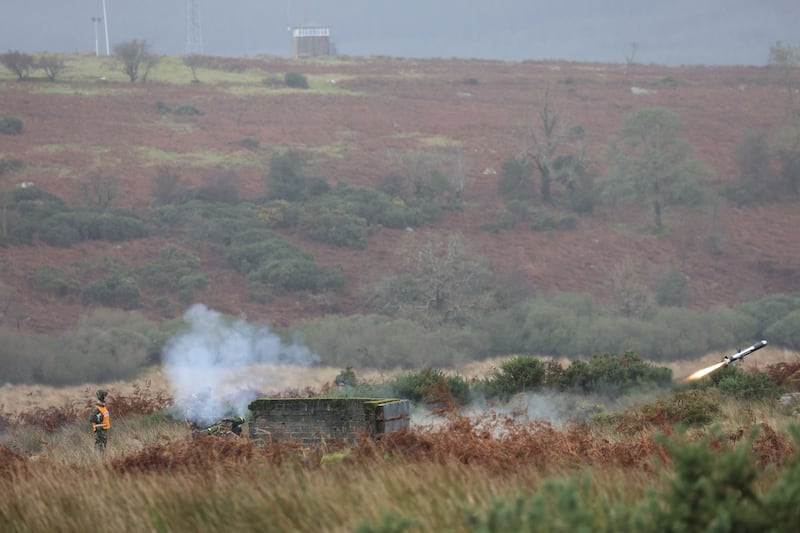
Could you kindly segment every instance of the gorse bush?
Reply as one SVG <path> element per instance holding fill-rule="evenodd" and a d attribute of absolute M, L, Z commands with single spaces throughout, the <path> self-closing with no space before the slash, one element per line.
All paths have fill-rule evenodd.
<path fill-rule="evenodd" d="M 304 159 L 296 152 L 290 151 L 284 154 L 274 156 L 270 161 L 270 169 L 266 179 L 268 187 L 268 198 L 274 200 L 282 199 L 292 202 L 307 201 L 313 197 L 327 192 L 330 188 L 324 178 L 311 176 L 306 173 Z"/>
<path fill-rule="evenodd" d="M 82 289 L 81 294 L 82 303 L 87 306 L 98 305 L 108 307 L 113 307 L 128 310 L 140 308 L 143 304 L 142 295 L 135 279 L 129 276 L 114 274 L 94 281 Z"/>
<path fill-rule="evenodd" d="M 776 384 L 771 380 L 766 372 L 752 372 L 743 370 L 736 364 L 730 364 L 710 374 L 708 379 L 696 385 L 700 388 L 715 388 L 727 395 L 738 400 L 748 400 L 775 399 L 780 391 Z"/>
<path fill-rule="evenodd" d="M 180 104 L 175 110 L 175 114 L 187 116 L 201 116 L 205 113 L 194 106 L 190 104 Z"/>
<path fill-rule="evenodd" d="M 709 424 L 721 414 L 720 404 L 715 400 L 708 397 L 698 390 L 678 391 L 668 398 L 646 405 L 642 409 L 642 414 L 645 419 L 656 421 L 663 419 L 674 424 L 681 424 L 689 426 Z"/>
<path fill-rule="evenodd" d="M 457 404 L 464 404 L 468 403 L 470 395 L 469 383 L 460 375 L 449 375 L 440 369 L 426 368 L 419 371 L 401 375 L 393 379 L 388 385 L 390 391 L 395 396 L 419 403 L 437 403 L 445 401 L 453 401 Z"/>
<path fill-rule="evenodd" d="M 489 376 L 482 382 L 481 387 L 488 398 L 499 398 L 505 400 L 517 393 L 539 389 L 545 382 L 546 370 L 545 363 L 540 360 L 530 356 L 516 356 L 502 362 L 499 369 L 494 369 Z"/>
<path fill-rule="evenodd" d="M 82 209 L 58 213 L 41 222 L 39 233 L 40 238 L 45 242 L 53 246 L 67 247 L 84 240 L 104 240 L 112 242 L 117 242 L 136 239 L 146 236 L 148 232 L 143 221 L 126 213 L 118 213 L 97 211 L 90 209 Z"/>
<path fill-rule="evenodd" d="M 339 247 L 346 247 L 360 249 L 366 248 L 368 231 L 366 220 L 354 214 L 332 210 L 322 209 L 324 210 L 308 210 L 301 216 L 300 223 L 304 231 L 311 239 Z"/>
<path fill-rule="evenodd" d="M 800 456 L 796 453 L 777 475 L 762 475 L 750 451 L 758 442 L 758 437 L 754 433 L 740 446 L 726 445 L 723 434 L 694 440 L 684 435 L 662 440 L 671 460 L 672 468 L 662 471 L 662 483 L 631 501 L 614 501 L 610 496 L 593 490 L 590 483 L 591 473 L 563 479 L 549 478 L 530 495 L 494 501 L 485 512 L 465 511 L 470 531 L 488 533 L 508 531 L 647 531 L 660 532 L 721 530 L 728 531 L 792 531 L 800 518 L 797 500 L 800 495 Z M 796 447 L 800 445 L 800 429 L 792 429 Z M 762 431 L 769 432 L 771 428 L 763 427 Z"/>
<path fill-rule="evenodd" d="M 18 118 L 10 116 L 6 116 L 1 118 L 0 119 L 0 134 L 15 135 L 20 135 L 23 131 L 23 121 Z"/>
<path fill-rule="evenodd" d="M 230 248 L 226 257 L 228 262 L 237 270 L 246 274 L 258 268 L 268 262 L 277 262 L 287 260 L 311 260 L 311 256 L 303 252 L 293 244 L 273 232 L 265 232 L 255 235 L 245 232 L 243 242 L 234 243 Z M 248 236 L 255 236 L 258 240 L 247 239 Z"/>
<path fill-rule="evenodd" d="M 301 73 L 297 72 L 286 72 L 284 76 L 284 82 L 287 86 L 292 88 L 307 89 L 309 88 L 309 85 L 307 77 Z"/>
<path fill-rule="evenodd" d="M 19 159 L 5 158 L 0 158 L 0 176 L 21 170 L 26 166 L 23 161 Z"/>
<path fill-rule="evenodd" d="M 81 289 L 78 280 L 60 269 L 47 265 L 45 265 L 36 269 L 29 274 L 29 279 L 32 285 L 36 290 L 53 294 L 61 297 L 79 294 Z"/>
<path fill-rule="evenodd" d="M 249 281 L 257 281 L 287 291 L 297 291 L 306 290 L 314 292 L 341 289 L 346 283 L 340 266 L 319 266 L 312 259 L 300 259 L 269 260 L 249 272 L 247 277 Z"/>
<path fill-rule="evenodd" d="M 560 388 L 563 390 L 602 394 L 613 398 L 630 392 L 670 386 L 672 382 L 672 371 L 668 368 L 655 366 L 642 360 L 639 356 L 631 352 L 627 352 L 621 355 L 613 354 L 596 355 L 587 361 L 580 360 L 572 362 L 565 370 Z"/>

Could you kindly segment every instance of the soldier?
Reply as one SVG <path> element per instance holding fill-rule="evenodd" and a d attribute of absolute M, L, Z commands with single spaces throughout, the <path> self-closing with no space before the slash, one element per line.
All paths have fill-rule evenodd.
<path fill-rule="evenodd" d="M 108 409 L 106 406 L 105 401 L 108 394 L 106 390 L 101 389 L 96 392 L 97 402 L 93 410 L 89 422 L 91 423 L 95 440 L 95 449 L 103 453 L 107 446 L 107 434 L 110 428 L 110 418 Z"/>

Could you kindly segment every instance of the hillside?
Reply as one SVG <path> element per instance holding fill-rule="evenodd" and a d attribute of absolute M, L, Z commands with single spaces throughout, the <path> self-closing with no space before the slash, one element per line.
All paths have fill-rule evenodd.
<path fill-rule="evenodd" d="M 625 75 L 620 65 L 462 60 L 338 59 L 319 62 L 293 62 L 275 58 L 221 59 L 214 68 L 198 70 L 199 83 L 191 83 L 191 72 L 175 58 L 165 58 L 144 83 L 129 84 L 116 67 L 92 56 L 65 56 L 67 67 L 59 82 L 16 81 L 10 72 L 0 71 L 0 116 L 14 116 L 25 122 L 22 135 L 0 135 L 0 157 L 23 160 L 25 169 L 0 176 L 3 191 L 29 181 L 77 205 L 84 200 L 79 190 L 93 172 L 114 177 L 121 193 L 112 203 L 142 211 L 153 203 L 152 183 L 159 170 L 167 167 L 191 185 L 200 186 L 211 176 L 227 175 L 244 198 L 265 195 L 270 156 L 290 147 L 304 155 L 315 173 L 332 184 L 373 185 L 397 169 L 398 154 L 415 150 L 459 154 L 465 163 L 462 210 L 447 212 L 439 222 L 413 232 L 383 228 L 370 236 L 366 249 L 354 250 L 315 243 L 290 230 L 282 233 L 322 264 L 341 264 L 347 281 L 343 293 L 314 294 L 299 292 L 276 295 L 263 305 L 245 297 L 245 277 L 228 266 L 212 245 L 200 250 L 204 270 L 212 283 L 195 297 L 213 309 L 284 327 L 298 320 L 334 312 L 348 314 L 363 311 L 363 290 L 398 264 L 397 251 L 409 236 L 460 234 L 473 252 L 487 258 L 495 268 L 540 291 L 573 290 L 590 292 L 603 302 L 611 300 L 611 278 L 622 269 L 648 286 L 666 268 L 676 268 L 688 276 L 693 306 L 701 309 L 734 304 L 771 293 L 796 291 L 800 285 L 800 213 L 794 200 L 738 208 L 724 200 L 698 208 L 674 207 L 665 211 L 666 232 L 657 236 L 647 231 L 648 213 L 640 208 L 601 205 L 591 214 L 581 215 L 574 231 L 533 232 L 526 225 L 494 234 L 484 228 L 502 217 L 506 208 L 496 189 L 503 160 L 525 148 L 524 127 L 534 121 L 546 89 L 569 121 L 582 125 L 588 136 L 587 149 L 599 175 L 605 174 L 605 148 L 627 112 L 648 106 L 663 106 L 681 117 L 695 156 L 714 171 L 709 185 L 719 191 L 738 175 L 733 150 L 749 129 L 774 134 L 787 120 L 786 90 L 765 67 L 669 67 L 636 65 Z M 42 244 L 0 248 L 0 280 L 6 304 L 3 321 L 34 332 L 69 328 L 86 310 L 77 298 L 58 298 L 31 291 L 28 276 L 32 270 L 47 263 L 73 273 L 84 283 L 92 279 L 86 265 L 93 259 L 111 255 L 137 266 L 154 259 L 172 238 L 160 235 L 119 243 L 88 241 L 64 250 Z M 306 91 L 264 85 L 264 78 L 294 71 L 306 74 L 312 86 Z M 187 103 L 202 111 L 198 117 L 158 113 L 158 102 L 174 109 Z M 151 305 L 156 293 L 146 293 L 144 313 L 157 320 L 162 317 Z"/>

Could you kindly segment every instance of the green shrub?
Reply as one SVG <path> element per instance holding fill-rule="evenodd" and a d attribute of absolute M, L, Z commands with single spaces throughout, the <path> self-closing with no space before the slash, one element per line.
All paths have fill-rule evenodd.
<path fill-rule="evenodd" d="M 535 196 L 535 185 L 533 180 L 534 166 L 527 156 L 509 156 L 502 164 L 502 169 L 498 183 L 498 193 L 502 196 L 518 201 L 529 201 Z"/>
<path fill-rule="evenodd" d="M 689 304 L 689 289 L 687 276 L 679 270 L 674 268 L 670 268 L 659 277 L 656 286 L 656 301 L 658 305 L 665 306 L 675 306 L 680 307 Z"/>
<path fill-rule="evenodd" d="M 362 249 L 366 248 L 368 231 L 366 220 L 356 215 L 348 213 L 323 209 L 319 211 L 311 210 L 302 215 L 300 223 L 304 230 L 311 239 L 339 247 Z"/>
<path fill-rule="evenodd" d="M 21 217 L 25 218 L 37 223 L 55 214 L 67 211 L 69 209 L 64 200 L 60 197 L 42 189 L 36 186 L 31 186 L 27 187 L 16 187 L 12 193 L 12 203 Z"/>
<path fill-rule="evenodd" d="M 286 291 L 294 291 L 307 290 L 315 292 L 340 289 L 344 286 L 345 280 L 340 267 L 336 266 L 320 266 L 310 259 L 283 259 L 285 260 L 270 261 L 263 264 L 248 274 L 248 281 L 258 281 Z"/>
<path fill-rule="evenodd" d="M 549 231 L 557 228 L 556 218 L 545 209 L 529 209 L 528 214 L 531 220 L 531 229 L 538 232 Z"/>
<path fill-rule="evenodd" d="M 240 141 L 241 146 L 248 149 L 253 150 L 260 148 L 260 142 L 258 138 L 251 136 L 244 136 Z"/>
<path fill-rule="evenodd" d="M 3 176 L 4 174 L 18 171 L 24 168 L 25 165 L 23 161 L 19 159 L 4 158 L 0 158 L 0 176 Z"/>
<path fill-rule="evenodd" d="M 292 202 L 306 201 L 313 197 L 327 192 L 331 189 L 324 178 L 307 175 L 304 168 L 304 161 L 298 153 L 290 151 L 284 154 L 274 156 L 270 161 L 270 170 L 266 179 L 268 186 L 268 198 L 273 200 L 280 199 Z"/>
<path fill-rule="evenodd" d="M 451 368 L 486 353 L 488 342 L 485 336 L 468 328 L 441 328 L 430 330 L 415 322 L 402 318 L 392 318 L 381 315 L 364 315 L 334 316 L 305 321 L 298 326 L 298 332 L 302 334 L 305 342 L 313 351 L 322 355 L 325 364 L 342 367 L 347 365 L 385 369 L 434 367 Z"/>
<path fill-rule="evenodd" d="M 181 179 L 179 175 L 166 168 L 161 168 L 153 180 L 151 188 L 151 194 L 158 205 L 165 205 L 187 201 L 188 191 L 187 185 Z"/>
<path fill-rule="evenodd" d="M 510 231 L 515 229 L 518 220 L 516 214 L 509 212 L 505 212 L 500 218 L 500 219 L 487 225 L 486 229 L 493 233 L 499 233 L 502 231 Z"/>
<path fill-rule="evenodd" d="M 781 319 L 766 328 L 764 336 L 772 342 L 796 350 L 800 349 L 800 309 L 789 313 Z"/>
<path fill-rule="evenodd" d="M 170 245 L 163 249 L 156 260 L 138 269 L 136 273 L 138 278 L 147 285 L 155 288 L 164 289 L 174 288 L 180 285 L 181 280 L 186 277 L 199 276 L 204 278 L 208 281 L 200 270 L 201 262 L 198 256 L 192 252 L 173 245 Z"/>
<path fill-rule="evenodd" d="M 292 243 L 274 233 L 270 233 L 265 239 L 254 242 L 236 243 L 232 245 L 226 256 L 228 263 L 241 273 L 248 273 L 269 262 L 277 262 L 289 260 L 306 261 L 311 261 L 311 256 L 303 252 Z"/>
<path fill-rule="evenodd" d="M 645 418 L 652 420 L 664 419 L 673 424 L 683 424 L 688 426 L 708 424 L 716 419 L 721 413 L 721 408 L 719 403 L 696 390 L 678 392 L 667 399 L 643 406 L 642 413 Z"/>
<path fill-rule="evenodd" d="M 69 247 L 84 240 L 79 230 L 71 225 L 62 224 L 64 217 L 53 217 L 43 223 L 38 232 L 39 238 L 45 243 L 51 246 L 65 248 Z"/>
<path fill-rule="evenodd" d="M 543 384 L 545 376 L 545 364 L 540 360 L 530 356 L 516 356 L 504 361 L 498 369 L 494 369 L 489 377 L 485 379 L 481 385 L 488 398 L 498 398 L 506 400 L 517 393 L 539 389 Z"/>
<path fill-rule="evenodd" d="M 202 111 L 192 105 L 188 104 L 181 104 L 175 109 L 175 113 L 179 115 L 190 116 L 201 116 L 205 114 Z"/>
<path fill-rule="evenodd" d="M 770 380 L 768 374 L 761 372 L 753 372 L 742 370 L 735 364 L 730 364 L 712 373 L 708 380 L 699 384 L 701 388 L 713 387 L 738 400 L 776 399 L 780 391 L 776 384 Z"/>
<path fill-rule="evenodd" d="M 173 317 L 175 312 L 174 307 L 172 303 L 168 297 L 164 296 L 160 296 L 153 301 L 153 308 L 157 310 L 163 317 L 169 318 Z"/>
<path fill-rule="evenodd" d="M 66 247 L 82 240 L 106 240 L 112 242 L 116 242 L 140 238 L 147 235 L 147 230 L 143 221 L 127 214 L 97 211 L 89 209 L 82 209 L 57 213 L 44 220 L 39 227 L 39 235 L 42 240 L 50 245 Z"/>
<path fill-rule="evenodd" d="M 286 85 L 284 79 L 277 75 L 272 74 L 265 77 L 262 81 L 263 84 L 268 87 L 273 88 L 282 87 Z"/>
<path fill-rule="evenodd" d="M 136 282 L 132 277 L 121 275 L 113 275 L 97 280 L 84 287 L 81 293 L 82 303 L 87 306 L 96 305 L 119 308 L 127 310 L 136 309 L 142 306 L 142 296 Z"/>
<path fill-rule="evenodd" d="M 683 437 L 664 441 L 672 460 L 673 472 L 661 495 L 651 494 L 647 523 L 659 526 L 654 531 L 707 531 L 722 527 L 729 530 L 754 531 L 785 530 L 787 522 L 779 522 L 764 508 L 754 484 L 757 478 L 757 472 L 749 446 L 717 446 L 710 443 L 712 436 L 696 441 Z M 796 504 L 791 512 L 795 518 L 800 518 Z M 714 440 L 725 442 L 725 435 L 715 435 Z M 782 509 L 782 514 L 777 514 L 784 520 L 788 509 Z"/>
<path fill-rule="evenodd" d="M 172 110 L 167 104 L 161 101 L 157 101 L 156 104 L 156 111 L 157 113 L 162 115 L 170 113 Z"/>
<path fill-rule="evenodd" d="M 195 292 L 194 288 L 190 287 L 181 287 L 178 292 L 178 299 L 183 305 L 187 306 L 193 303 L 195 299 Z"/>
<path fill-rule="evenodd" d="M 800 294 L 795 293 L 791 294 L 778 294 L 770 295 L 755 301 L 742 304 L 738 309 L 753 317 L 757 322 L 757 329 L 752 333 L 758 337 L 765 338 L 767 328 L 776 323 L 782 320 L 791 313 L 800 310 Z"/>
<path fill-rule="evenodd" d="M 309 85 L 307 77 L 301 73 L 295 72 L 286 72 L 284 76 L 284 81 L 285 85 L 292 88 L 307 89 L 309 88 Z"/>
<path fill-rule="evenodd" d="M 390 276 L 378 282 L 366 304 L 367 308 L 375 312 L 391 316 L 395 315 L 406 306 L 422 305 L 426 299 L 424 291 L 416 277 L 409 274 L 402 274 L 395 276 Z"/>
<path fill-rule="evenodd" d="M 203 289 L 207 287 L 210 281 L 207 275 L 202 272 L 196 272 L 182 276 L 178 281 L 178 286 L 180 290 L 189 289 L 193 290 L 198 289 Z"/>
<path fill-rule="evenodd" d="M 426 403 L 443 401 L 442 395 L 446 395 L 460 404 L 466 404 L 469 400 L 469 385 L 464 378 L 458 375 L 447 375 L 443 370 L 432 368 L 426 368 L 422 370 L 398 376 L 391 381 L 389 386 L 395 396 L 419 403 Z"/>
<path fill-rule="evenodd" d="M 80 284 L 75 278 L 69 275 L 62 270 L 48 265 L 45 265 L 36 269 L 30 273 L 29 278 L 32 285 L 35 289 L 43 292 L 47 292 L 62 297 L 80 293 Z"/>
<path fill-rule="evenodd" d="M 637 529 L 624 526 L 630 511 L 624 508 L 618 508 L 608 502 L 601 496 L 593 495 L 588 473 L 581 480 L 551 478 L 545 479 L 531 496 L 518 495 L 511 498 L 494 500 L 482 515 L 470 508 L 465 511 L 465 519 L 471 531 L 477 533 L 525 532 L 542 531 L 582 532 L 603 531 L 633 531 Z"/>
<path fill-rule="evenodd" d="M 7 116 L 0 119 L 0 134 L 15 135 L 20 135 L 23 131 L 23 121 L 17 117 Z"/>
<path fill-rule="evenodd" d="M 238 204 L 240 200 L 239 192 L 235 182 L 235 175 L 231 173 L 226 174 L 216 175 L 206 178 L 205 184 L 194 191 L 194 197 L 198 200 L 211 203 L 223 203 L 233 205 Z"/>
<path fill-rule="evenodd" d="M 644 361 L 637 355 L 631 352 L 627 352 L 622 355 L 608 354 L 595 355 L 588 361 L 579 360 L 571 363 L 565 370 L 561 388 L 567 390 L 575 390 L 586 393 L 594 393 L 606 395 L 613 398 L 637 390 L 651 389 L 655 387 L 666 387 L 672 384 L 672 371 L 665 367 L 657 367 Z"/>

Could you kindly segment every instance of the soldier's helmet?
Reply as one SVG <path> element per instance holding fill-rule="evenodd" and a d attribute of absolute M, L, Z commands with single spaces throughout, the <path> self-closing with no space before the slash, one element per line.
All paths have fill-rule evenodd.
<path fill-rule="evenodd" d="M 108 393 L 106 390 L 101 389 L 96 391 L 96 396 L 100 401 L 104 401 Z"/>

